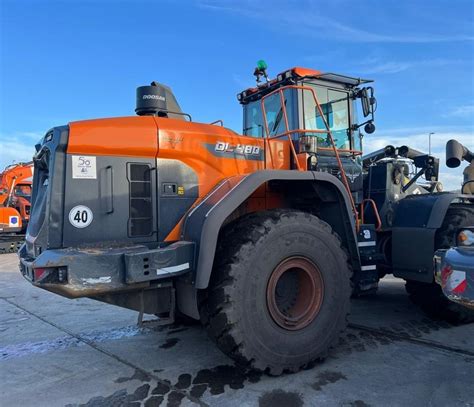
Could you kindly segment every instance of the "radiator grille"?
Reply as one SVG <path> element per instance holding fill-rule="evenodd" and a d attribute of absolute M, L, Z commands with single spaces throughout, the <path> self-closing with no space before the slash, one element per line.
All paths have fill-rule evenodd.
<path fill-rule="evenodd" d="M 135 163 L 129 163 L 128 168 L 129 189 L 130 203 L 129 235 L 133 237 L 140 236 L 148 236 L 152 234 L 153 226 L 153 209 L 151 191 L 151 168 L 149 164 Z"/>

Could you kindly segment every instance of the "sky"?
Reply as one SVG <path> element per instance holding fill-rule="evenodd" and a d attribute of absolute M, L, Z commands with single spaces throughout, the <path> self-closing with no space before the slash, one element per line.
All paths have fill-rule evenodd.
<path fill-rule="evenodd" d="M 424 151 L 428 150 L 428 134 L 432 131 L 432 152 L 441 158 L 441 180 L 447 189 L 459 189 L 462 178 L 462 169 L 450 170 L 444 166 L 444 149 L 447 139 L 456 138 L 474 151 L 474 0 L 370 0 L 292 1 L 266 0 L 253 1 L 199 0 L 192 1 L 124 0 L 0 0 L 0 169 L 11 162 L 31 159 L 34 144 L 52 127 L 80 119 L 134 115 L 135 88 L 155 80 L 170 85 L 183 110 L 191 114 L 194 121 L 207 122 L 223 119 L 226 126 L 238 132 L 242 130 L 242 113 L 235 94 L 255 84 L 252 73 L 258 59 L 265 59 L 270 77 L 293 66 L 300 66 L 376 80 L 374 85 L 378 102 L 376 117 L 376 132 L 364 138 L 365 153 L 389 144 L 397 146 L 406 144 Z"/>

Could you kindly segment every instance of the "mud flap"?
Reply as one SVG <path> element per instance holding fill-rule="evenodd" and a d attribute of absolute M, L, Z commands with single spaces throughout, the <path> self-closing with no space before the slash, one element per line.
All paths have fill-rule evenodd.
<path fill-rule="evenodd" d="M 151 328 L 164 325 L 169 325 L 174 323 L 175 319 L 175 289 L 170 287 L 170 306 L 168 315 L 161 316 L 161 315 L 157 318 L 149 320 L 144 320 L 145 301 L 144 300 L 143 291 L 141 292 L 140 299 L 140 307 L 137 324 L 141 328 Z"/>

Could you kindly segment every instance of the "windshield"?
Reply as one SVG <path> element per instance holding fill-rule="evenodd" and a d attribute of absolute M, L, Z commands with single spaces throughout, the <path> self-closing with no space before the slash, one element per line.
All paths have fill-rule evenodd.
<path fill-rule="evenodd" d="M 29 198 L 31 195 L 31 186 L 29 185 L 16 185 L 14 189 L 14 195 L 18 197 L 22 197 Z"/>
<path fill-rule="evenodd" d="M 326 88 L 311 84 L 304 84 L 304 86 L 309 86 L 313 88 L 322 110 L 325 119 L 330 129 L 336 145 L 338 149 L 351 149 L 350 136 L 349 103 L 349 97 L 347 92 Z M 304 125 L 306 130 L 327 130 L 324 121 L 317 107 L 313 96 L 310 91 L 306 90 L 303 93 Z M 332 147 L 328 134 L 314 134 L 318 138 L 318 147 Z"/>

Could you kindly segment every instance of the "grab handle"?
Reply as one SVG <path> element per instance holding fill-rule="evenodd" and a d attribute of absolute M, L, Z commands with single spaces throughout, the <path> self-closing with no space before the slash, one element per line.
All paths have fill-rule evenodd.
<path fill-rule="evenodd" d="M 114 212 L 113 191 L 113 169 L 110 165 L 105 168 L 105 178 L 104 197 L 106 201 L 106 214 L 110 214 Z"/>

